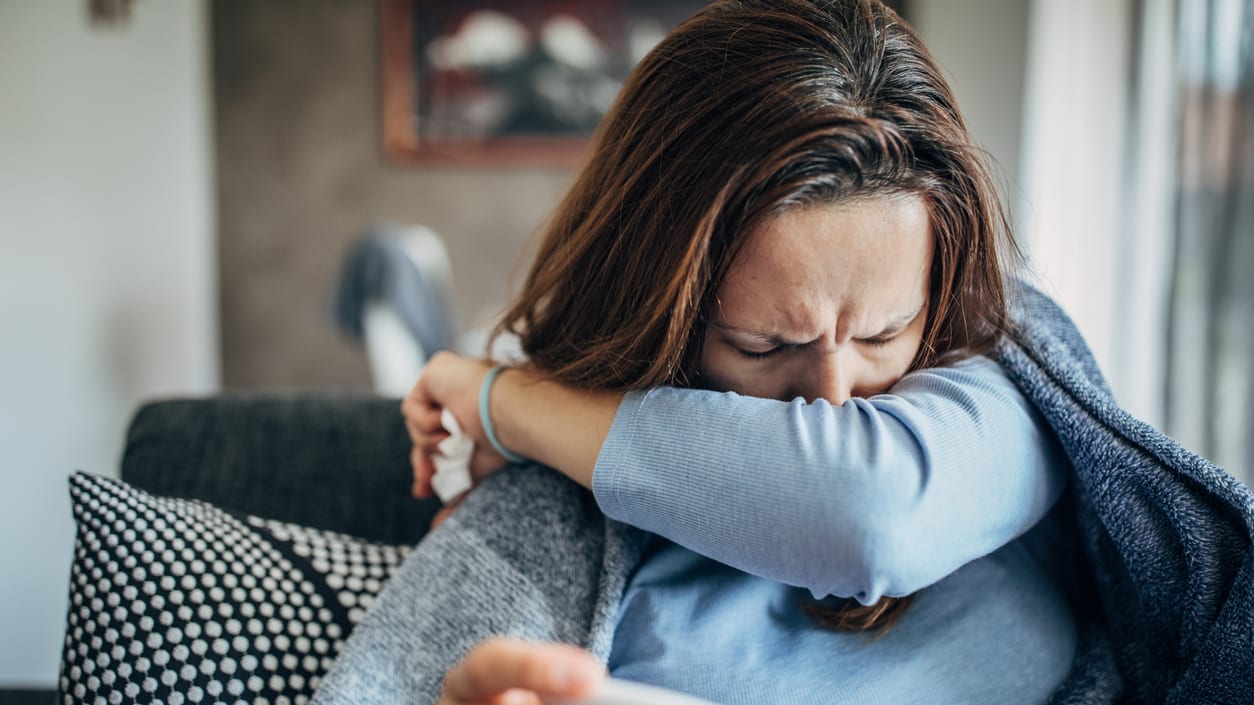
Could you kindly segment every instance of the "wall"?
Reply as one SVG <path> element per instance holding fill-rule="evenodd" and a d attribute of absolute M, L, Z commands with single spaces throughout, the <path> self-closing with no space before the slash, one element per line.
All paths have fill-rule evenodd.
<path fill-rule="evenodd" d="M 993 162 L 996 176 L 1006 182 L 1008 203 L 1018 213 L 1022 196 L 1021 177 L 1022 125 L 1030 1 L 1026 0 L 909 0 L 907 7 L 908 16 L 943 69 L 955 92 L 973 138 L 987 151 Z"/>
<path fill-rule="evenodd" d="M 217 0 L 212 11 L 219 206 L 224 380 L 228 387 L 295 386 L 366 386 L 369 381 L 365 355 L 331 328 L 325 311 L 346 248 L 366 227 L 380 221 L 425 224 L 441 235 L 450 249 L 459 319 L 464 322 L 504 301 L 520 250 L 553 207 L 571 178 L 568 170 L 420 168 L 390 165 L 379 152 L 377 3 L 339 0 Z"/>
<path fill-rule="evenodd" d="M 554 206 L 572 176 L 568 170 L 419 168 L 388 165 L 378 150 L 377 4 L 339 0 L 219 1 L 212 4 L 219 204 L 224 380 L 229 387 L 342 385 L 361 386 L 369 383 L 365 356 L 330 327 L 325 310 L 345 249 L 366 226 L 383 220 L 430 225 L 446 240 L 451 254 L 459 317 L 464 323 L 503 300 L 521 273 L 519 253 Z M 1024 0 L 912 0 L 908 12 L 950 75 L 977 140 L 991 152 L 1009 185 L 1012 201 L 1017 197 L 1028 2 Z"/>
<path fill-rule="evenodd" d="M 1018 240 L 1030 256 L 1030 275 L 1070 313 L 1096 356 L 1121 404 L 1137 417 L 1160 427 L 1163 421 L 1164 354 L 1167 269 L 1170 257 L 1172 196 L 1164 173 L 1175 154 L 1171 125 L 1171 3 L 1164 0 L 1143 1 L 1139 18 L 1128 0 L 910 0 L 910 17 L 951 79 L 975 139 L 995 158 L 1008 182 Z M 1142 43 L 1140 68 L 1130 64 L 1136 38 Z M 1137 37 L 1132 29 L 1138 20 L 1146 23 Z"/>
<path fill-rule="evenodd" d="M 115 474 L 126 425 L 139 400 L 155 395 L 211 392 L 218 384 L 207 91 L 204 6 L 200 1 L 137 3 L 129 26 L 89 29 L 84 2 L 5 0 L 0 6 L 0 312 L 4 328 L 0 346 L 0 456 L 4 491 L 0 530 L 0 687 L 53 687 L 59 662 L 73 536 L 66 489 L 66 474 L 76 469 Z"/>

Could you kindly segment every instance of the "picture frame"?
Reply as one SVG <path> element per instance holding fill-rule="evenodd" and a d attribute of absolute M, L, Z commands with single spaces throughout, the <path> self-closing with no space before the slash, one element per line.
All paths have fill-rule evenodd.
<path fill-rule="evenodd" d="M 710 0 L 379 0 L 382 148 L 387 160 L 402 165 L 523 166 L 570 167 L 579 161 L 598 123 L 635 63 L 674 26 L 707 4 Z"/>

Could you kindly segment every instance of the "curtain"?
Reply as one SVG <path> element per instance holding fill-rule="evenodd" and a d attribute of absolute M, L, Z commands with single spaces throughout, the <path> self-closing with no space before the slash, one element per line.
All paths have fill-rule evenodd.
<path fill-rule="evenodd" d="M 1165 395 L 1165 423 L 1168 434 L 1250 483 L 1254 478 L 1254 46 L 1254 0 L 1179 0 L 1177 7 L 1178 140 L 1175 191 L 1174 257 L 1171 263 Z"/>

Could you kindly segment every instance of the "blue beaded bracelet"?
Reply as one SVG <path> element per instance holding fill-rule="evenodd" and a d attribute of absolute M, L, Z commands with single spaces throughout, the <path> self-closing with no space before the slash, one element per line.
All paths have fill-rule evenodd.
<path fill-rule="evenodd" d="M 497 365 L 490 370 L 482 383 L 479 398 L 479 410 L 480 422 L 486 437 L 497 453 L 513 464 L 523 464 L 529 462 L 527 458 L 512 452 L 504 447 L 497 437 L 491 417 L 489 405 L 491 389 L 498 375 L 505 370 L 505 366 Z"/>

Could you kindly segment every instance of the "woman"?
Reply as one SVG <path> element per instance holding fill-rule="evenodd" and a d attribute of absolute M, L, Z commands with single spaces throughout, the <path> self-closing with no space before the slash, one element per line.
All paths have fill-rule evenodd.
<path fill-rule="evenodd" d="M 691 692 L 721 702 L 761 702 L 783 687 L 790 702 L 1031 702 L 1044 701 L 1068 671 L 1076 639 L 1054 525 L 1041 522 L 1061 494 L 1068 466 L 1048 427 L 986 354 L 1008 328 L 1002 256 L 1014 251 L 1002 211 L 948 87 L 915 33 L 873 0 L 717 2 L 681 26 L 640 63 L 603 125 L 588 162 L 550 225 L 528 280 L 503 325 L 520 336 L 528 364 L 494 373 L 491 364 L 446 354 L 435 357 L 403 408 L 415 446 L 415 493 L 427 496 L 443 408 L 450 408 L 478 444 L 473 466 L 480 477 L 505 464 L 503 453 L 535 460 L 591 489 L 605 514 L 655 534 L 625 593 L 609 664 L 611 674 Z M 577 696 L 595 686 L 599 667 L 588 655 L 553 645 L 492 641 L 473 651 L 447 678 L 445 702 L 488 702 L 501 693 Z M 552 671 L 571 676 L 565 686 L 544 679 Z M 490 402 L 480 424 L 480 396 Z"/>

